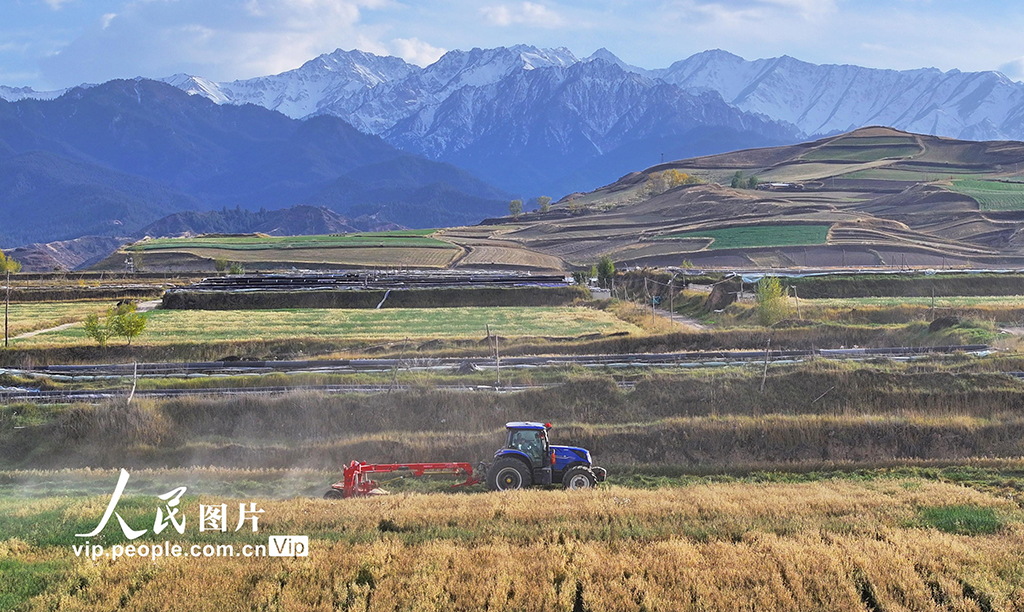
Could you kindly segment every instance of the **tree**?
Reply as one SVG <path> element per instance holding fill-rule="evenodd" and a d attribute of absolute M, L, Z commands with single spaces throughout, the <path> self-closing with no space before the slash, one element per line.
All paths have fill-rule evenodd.
<path fill-rule="evenodd" d="M 522 200 L 516 199 L 510 202 L 509 207 L 509 211 L 511 215 L 514 219 L 518 219 L 523 211 L 523 204 Z"/>
<path fill-rule="evenodd" d="M 587 271 L 583 270 L 579 270 L 577 271 L 573 271 L 572 274 L 573 279 L 576 285 L 585 287 L 589 285 L 589 276 Z"/>
<path fill-rule="evenodd" d="M 568 208 L 571 214 L 575 215 L 580 213 L 583 209 L 583 204 L 578 200 L 573 200 L 568 203 Z"/>
<path fill-rule="evenodd" d="M 90 314 L 85 321 L 85 329 L 87 336 L 97 342 L 98 346 L 105 347 L 111 337 L 121 337 L 125 339 L 128 345 L 145 330 L 147 319 L 145 315 L 137 312 L 137 305 L 133 302 L 122 302 L 114 306 L 109 307 L 103 320 L 97 313 Z"/>
<path fill-rule="evenodd" d="M 85 321 L 85 331 L 87 336 L 96 341 L 100 347 L 105 347 L 108 340 L 114 334 L 110 324 L 112 313 L 112 309 L 108 309 L 106 320 L 101 322 L 99 315 L 95 313 L 88 315 Z"/>
<path fill-rule="evenodd" d="M 244 266 L 240 263 L 236 262 L 231 262 L 229 269 L 229 274 L 236 275 L 244 274 L 245 272 Z"/>
<path fill-rule="evenodd" d="M 756 305 L 759 321 L 764 326 L 770 326 L 782 320 L 788 312 L 788 302 L 782 284 L 777 277 L 766 276 L 761 278 L 756 287 Z"/>
<path fill-rule="evenodd" d="M 731 185 L 732 188 L 742 188 L 743 179 L 743 175 L 742 171 L 736 171 L 732 178 Z"/>
<path fill-rule="evenodd" d="M 128 346 L 131 346 L 132 340 L 141 334 L 145 329 L 147 321 L 146 316 L 136 312 L 136 306 L 134 303 L 119 306 L 109 323 L 112 333 L 126 339 Z"/>
<path fill-rule="evenodd" d="M 747 182 L 748 189 L 756 189 L 757 185 L 759 184 L 759 180 L 757 176 L 750 176 Z"/>
<path fill-rule="evenodd" d="M 226 270 L 228 266 L 228 262 L 226 258 L 214 258 L 214 264 L 215 270 L 220 273 L 222 273 Z"/>
<path fill-rule="evenodd" d="M 5 285 L 6 289 L 5 302 L 4 333 L 4 343 L 5 349 L 9 344 L 9 311 L 11 284 L 10 277 L 12 273 L 20 272 L 22 266 L 18 261 L 7 257 L 1 250 L 0 252 L 0 272 L 6 273 L 6 280 Z"/>
<path fill-rule="evenodd" d="M 550 207 L 551 199 L 549 196 L 538 196 L 537 200 L 539 207 L 540 213 L 546 213 L 550 211 L 551 205 Z"/>
<path fill-rule="evenodd" d="M 598 285 L 603 288 L 609 288 L 616 273 L 614 263 L 608 255 L 602 256 L 597 265 Z"/>

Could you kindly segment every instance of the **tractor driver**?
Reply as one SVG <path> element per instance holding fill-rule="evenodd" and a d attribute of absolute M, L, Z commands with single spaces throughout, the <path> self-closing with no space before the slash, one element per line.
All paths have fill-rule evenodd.
<path fill-rule="evenodd" d="M 511 441 L 511 447 L 521 451 L 528 455 L 535 466 L 544 466 L 545 444 L 545 432 L 542 430 L 520 430 L 515 432 Z"/>

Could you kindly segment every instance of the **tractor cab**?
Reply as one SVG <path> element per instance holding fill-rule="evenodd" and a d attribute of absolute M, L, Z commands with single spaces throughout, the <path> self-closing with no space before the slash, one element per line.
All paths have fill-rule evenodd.
<path fill-rule="evenodd" d="M 520 451 L 528 457 L 533 467 L 540 468 L 551 465 L 547 432 L 548 424 L 530 423 L 516 423 L 506 424 L 508 436 L 506 448 Z"/>
<path fill-rule="evenodd" d="M 495 453 L 494 461 L 487 470 L 487 480 L 490 490 L 501 490 L 525 488 L 532 486 L 560 483 L 566 488 L 576 489 L 592 487 L 605 479 L 605 470 L 592 465 L 590 453 L 585 449 L 566 446 L 552 446 L 549 442 L 548 431 L 551 427 L 551 423 L 525 422 L 510 422 L 506 424 L 506 445 Z"/>

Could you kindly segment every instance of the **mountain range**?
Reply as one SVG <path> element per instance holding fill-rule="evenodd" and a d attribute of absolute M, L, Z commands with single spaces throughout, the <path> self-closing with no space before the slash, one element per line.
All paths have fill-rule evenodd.
<path fill-rule="evenodd" d="M 871 125 L 886 125 L 913 132 L 967 139 L 1024 139 L 1024 85 L 995 72 L 969 73 L 931 69 L 900 71 L 805 63 L 788 56 L 750 61 L 720 50 L 703 52 L 654 71 L 629 65 L 604 48 L 583 59 L 564 48 L 549 49 L 521 46 L 450 51 L 426 68 L 357 50 L 326 53 L 282 74 L 219 83 L 196 75 L 179 74 L 157 81 L 138 78 L 47 92 L 0 86 L 0 157 L 0 212 L 15 221 L 0 228 L 0 244 L 72 238 L 81 234 L 130 235 L 166 215 L 186 210 L 283 208 L 300 204 L 328 208 L 346 219 L 375 215 L 380 222 L 417 227 L 472 223 L 505 211 L 509 197 L 559 196 L 604 185 L 629 172 L 670 160 L 794 142 Z"/>
<path fill-rule="evenodd" d="M 807 63 L 788 56 L 750 61 L 721 50 L 704 51 L 661 69 L 649 70 L 629 65 L 604 48 L 581 60 L 568 50 L 521 46 L 449 52 L 426 68 L 356 50 L 324 54 L 296 69 L 273 76 L 223 83 L 181 74 L 165 80 L 187 91 L 224 104 L 256 103 L 296 118 L 327 114 L 340 117 L 363 132 L 380 135 L 391 144 L 436 160 L 450 161 L 513 193 L 535 195 L 546 191 L 556 195 L 593 188 L 629 171 L 659 162 L 662 153 L 673 159 L 836 134 L 875 124 L 917 133 L 975 140 L 1024 139 L 1024 85 L 996 72 L 945 72 L 932 68 L 902 71 Z"/>

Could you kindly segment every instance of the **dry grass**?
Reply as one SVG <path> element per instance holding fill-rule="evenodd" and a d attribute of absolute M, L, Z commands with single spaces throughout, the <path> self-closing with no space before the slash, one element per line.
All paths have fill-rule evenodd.
<path fill-rule="evenodd" d="M 43 500 L 1 505 L 3 515 L 20 514 L 19 522 L 38 517 L 39 534 L 0 543 L 0 563 L 42 566 L 46 562 L 62 564 L 50 570 L 44 590 L 25 604 L 26 610 L 177 610 L 185 603 L 193 610 L 669 610 L 853 610 L 1018 609 L 1024 602 L 1019 551 L 1024 541 L 1018 510 L 1007 501 L 954 485 L 913 480 L 865 483 L 832 482 L 802 485 L 718 485 L 649 491 L 613 488 L 581 493 L 533 491 L 469 496 L 410 495 L 338 502 L 316 500 L 262 501 L 261 536 L 229 536 L 200 540 L 189 530 L 181 540 L 237 544 L 266 541 L 264 534 L 310 534 L 311 556 L 301 559 L 190 559 L 87 561 L 73 559 L 66 546 L 48 546 L 47 529 L 68 529 L 93 519 L 105 500 Z M 1002 525 L 995 535 L 953 535 L 922 524 L 922 509 L 956 506 L 993 511 Z M 184 508 L 194 514 L 195 497 Z"/>

